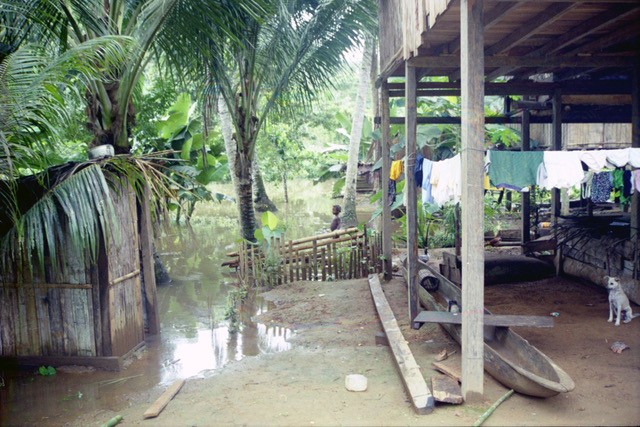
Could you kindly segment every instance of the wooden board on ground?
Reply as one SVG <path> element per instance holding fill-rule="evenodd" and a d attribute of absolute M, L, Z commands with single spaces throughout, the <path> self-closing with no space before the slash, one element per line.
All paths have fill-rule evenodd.
<path fill-rule="evenodd" d="M 370 289 L 384 330 L 393 353 L 403 381 L 412 401 L 415 410 L 421 414 L 426 414 L 432 411 L 435 403 L 432 395 L 424 379 L 407 343 L 402 334 L 389 304 L 383 292 L 379 279 L 377 275 L 369 275 L 369 281 Z"/>
<path fill-rule="evenodd" d="M 182 380 L 177 380 L 169 386 L 161 396 L 156 400 L 152 406 L 147 409 L 143 415 L 144 419 L 157 417 L 160 413 L 179 391 L 185 383 L 185 379 L 180 379 Z"/>
<path fill-rule="evenodd" d="M 432 365 L 439 371 L 445 374 L 460 383 L 462 377 L 460 368 L 457 366 L 455 366 L 438 362 L 432 362 Z"/>
<path fill-rule="evenodd" d="M 459 404 L 463 403 L 463 397 L 459 383 L 451 377 L 444 375 L 439 375 L 431 378 L 432 382 L 432 387 L 434 399 L 439 402 L 455 404 Z"/>
<path fill-rule="evenodd" d="M 492 315 L 484 314 L 484 322 L 485 326 L 516 327 L 541 327 L 545 328 L 554 326 L 554 321 L 552 317 L 548 316 L 511 315 Z M 461 324 L 463 315 L 459 313 L 455 314 L 450 312 L 432 311 L 421 311 L 413 322 L 424 323 L 432 322 L 435 323 L 442 323 Z"/>

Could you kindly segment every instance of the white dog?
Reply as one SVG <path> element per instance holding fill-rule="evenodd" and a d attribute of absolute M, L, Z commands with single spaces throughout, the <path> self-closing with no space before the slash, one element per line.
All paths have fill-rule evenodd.
<path fill-rule="evenodd" d="M 614 311 L 616 315 L 616 319 L 615 326 L 619 326 L 622 317 L 624 323 L 628 323 L 635 317 L 640 316 L 640 314 L 633 315 L 629 300 L 624 292 L 618 279 L 614 277 L 605 276 L 605 280 L 607 280 L 607 287 L 609 294 L 608 301 L 609 299 L 609 315 L 608 322 L 613 322 Z"/>

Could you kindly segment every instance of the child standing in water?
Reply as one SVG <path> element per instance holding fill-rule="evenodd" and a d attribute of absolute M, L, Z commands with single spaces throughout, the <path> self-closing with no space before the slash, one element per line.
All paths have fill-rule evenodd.
<path fill-rule="evenodd" d="M 334 231 L 340 228 L 341 220 L 339 216 L 341 212 L 341 206 L 339 205 L 334 205 L 332 209 L 332 213 L 334 214 L 334 217 L 330 227 L 330 231 Z"/>

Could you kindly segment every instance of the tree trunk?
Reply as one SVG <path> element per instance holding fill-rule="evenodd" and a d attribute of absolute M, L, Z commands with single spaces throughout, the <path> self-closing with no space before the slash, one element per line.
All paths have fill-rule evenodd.
<path fill-rule="evenodd" d="M 237 152 L 237 148 L 236 141 L 234 140 L 232 119 L 226 103 L 222 97 L 219 97 L 217 102 L 221 129 L 225 147 L 225 151 L 228 161 L 228 165 L 233 186 L 235 191 L 236 199 L 236 206 L 238 210 L 238 217 L 241 222 L 241 226 L 244 231 L 244 227 L 242 224 L 242 217 L 243 213 L 240 200 L 241 189 L 239 185 L 239 179 L 236 172 Z M 243 230 L 243 237 L 246 239 L 249 234 L 253 237 L 254 231 L 249 231 L 245 234 Z M 254 228 L 255 230 L 255 217 L 254 219 Z"/>
<path fill-rule="evenodd" d="M 135 123 L 136 114 L 132 103 L 130 101 L 124 116 L 119 112 L 117 97 L 120 89 L 120 82 L 112 82 L 108 84 L 98 84 L 101 96 L 91 92 L 87 92 L 86 97 L 86 108 L 87 118 L 86 127 L 94 135 L 89 145 L 93 147 L 105 144 L 110 144 L 114 146 L 116 154 L 128 154 L 130 150 L 129 136 Z"/>
<path fill-rule="evenodd" d="M 247 241 L 255 242 L 255 237 L 256 221 L 254 212 L 251 161 L 247 152 L 243 150 L 237 151 L 235 166 L 236 186 L 237 201 L 240 215 L 240 222 L 243 238 Z"/>
<path fill-rule="evenodd" d="M 255 196 L 254 202 L 255 204 L 255 209 L 259 212 L 263 212 L 270 211 L 274 212 L 278 210 L 275 205 L 269 198 L 267 194 L 263 179 L 261 174 L 255 153 L 254 152 L 253 165 L 254 192 Z"/>
<path fill-rule="evenodd" d="M 365 46 L 359 76 L 359 81 L 355 107 L 352 119 L 352 123 L 349 152 L 346 175 L 345 184 L 344 206 L 342 218 L 342 226 L 345 228 L 352 227 L 357 225 L 356 207 L 356 190 L 357 180 L 358 158 L 363 126 L 366 98 L 369 85 L 373 43 L 370 36 L 365 39 Z"/>
<path fill-rule="evenodd" d="M 287 205 L 289 201 L 288 192 L 288 186 L 287 175 L 286 170 L 284 170 L 282 175 L 284 192 L 284 200 Z"/>

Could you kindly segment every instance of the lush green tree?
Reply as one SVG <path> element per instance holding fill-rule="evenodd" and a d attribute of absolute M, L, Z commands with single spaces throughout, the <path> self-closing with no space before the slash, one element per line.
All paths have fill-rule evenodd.
<path fill-rule="evenodd" d="M 268 13 L 265 19 L 258 19 L 246 13 L 241 14 L 244 39 L 238 44 L 229 44 L 211 56 L 207 76 L 212 85 L 220 94 L 230 114 L 235 152 L 235 157 L 229 159 L 234 173 L 243 239 L 254 241 L 255 217 L 252 195 L 253 172 L 252 168 L 257 138 L 269 114 L 274 110 L 287 110 L 293 100 L 298 104 L 309 103 L 313 94 L 331 84 L 331 76 L 344 65 L 343 56 L 348 48 L 359 43 L 364 30 L 372 27 L 376 5 L 371 0 L 284 1 L 264 0 Z"/>
<path fill-rule="evenodd" d="M 221 41 L 210 36 L 221 35 L 235 41 L 242 30 L 243 23 L 235 18 L 240 14 L 253 18 L 260 11 L 259 0 L 213 0 L 209 1 L 193 0 L 144 0 L 134 1 L 112 0 L 5 0 L 0 3 L 0 7 L 26 19 L 29 24 L 38 30 L 37 34 L 42 43 L 57 44 L 59 49 L 63 51 L 90 40 L 111 35 L 124 35 L 131 39 L 134 46 L 117 74 L 108 79 L 93 79 L 87 86 L 86 99 L 87 125 L 93 136 L 91 145 L 113 144 L 119 153 L 128 153 L 131 147 L 131 130 L 135 123 L 136 112 L 132 100 L 134 90 L 151 59 L 155 57 L 158 63 L 183 79 L 195 75 L 194 70 L 184 66 L 197 64 L 197 59 L 209 54 L 211 44 Z"/>
<path fill-rule="evenodd" d="M 54 142 L 58 140 L 58 127 L 68 119 L 64 102 L 70 95 L 78 94 L 77 87 L 84 87 L 88 81 L 103 78 L 118 71 L 118 67 L 127 57 L 127 37 L 105 37 L 86 41 L 61 55 L 53 54 L 42 48 L 29 45 L 20 46 L 3 56 L 0 62 L 0 216 L 0 271 L 6 271 L 7 263 L 15 263 L 19 266 L 30 265 L 20 273 L 28 275 L 34 260 L 42 268 L 47 251 L 54 269 L 65 268 L 64 260 L 57 256 L 57 242 L 67 241 L 67 249 L 82 256 L 87 249 L 96 254 L 98 229 L 105 230 L 109 225 L 112 211 L 108 188 L 102 168 L 96 165 L 74 163 L 44 172 L 51 164 L 55 146 Z M 116 167 L 121 170 L 130 168 L 124 164 Z M 63 230 L 69 233 L 63 237 Z"/>

